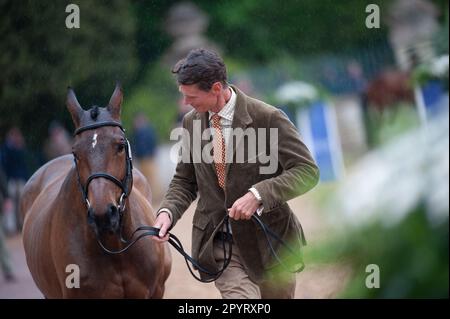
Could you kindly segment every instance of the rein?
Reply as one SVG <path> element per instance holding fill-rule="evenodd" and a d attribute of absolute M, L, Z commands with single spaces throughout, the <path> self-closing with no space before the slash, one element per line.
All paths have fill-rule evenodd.
<path fill-rule="evenodd" d="M 121 249 L 117 250 L 111 250 L 104 246 L 97 231 L 95 231 L 98 244 L 104 252 L 114 255 L 124 253 L 145 236 L 159 236 L 160 229 L 150 226 L 140 226 L 134 230 L 129 239 L 124 239 L 122 231 L 123 227 L 122 218 L 125 211 L 125 206 L 126 200 L 130 194 L 133 185 L 132 174 L 133 165 L 130 144 L 126 138 L 126 173 L 124 179 L 120 180 L 109 174 L 102 172 L 92 174 L 87 178 L 86 185 L 83 187 L 79 173 L 76 159 L 74 154 L 74 161 L 77 174 L 77 180 L 84 200 L 88 210 L 88 216 L 91 206 L 88 197 L 88 188 L 91 181 L 96 178 L 106 178 L 121 188 L 122 192 L 118 202 L 118 207 L 120 219 L 120 241 L 126 246 Z M 187 267 L 194 278 L 199 281 L 207 283 L 212 282 L 219 278 L 231 261 L 232 251 L 232 242 L 228 239 L 228 252 L 226 248 L 225 240 L 222 240 L 224 259 L 223 265 L 219 271 L 210 271 L 202 266 L 185 251 L 181 242 L 176 236 L 168 232 L 169 236 L 168 242 L 184 257 Z M 288 266 L 281 261 L 272 244 L 270 237 L 276 240 L 288 250 L 290 254 L 300 257 L 295 251 L 276 234 L 262 222 L 258 216 L 252 215 L 252 219 L 262 229 L 267 241 L 272 254 L 276 259 L 288 272 L 296 273 L 304 270 L 304 262 L 300 261 L 301 266 L 294 270 L 290 270 Z M 92 124 L 76 129 L 73 135 L 77 135 L 85 131 L 101 127 L 108 126 L 119 127 L 125 134 L 125 130 L 120 123 L 112 121 L 106 121 Z M 194 273 L 189 262 L 198 270 L 212 277 L 204 280 Z M 229 216 L 225 215 L 222 222 L 226 224 L 226 233 L 228 238 L 232 237 L 229 222 Z"/>

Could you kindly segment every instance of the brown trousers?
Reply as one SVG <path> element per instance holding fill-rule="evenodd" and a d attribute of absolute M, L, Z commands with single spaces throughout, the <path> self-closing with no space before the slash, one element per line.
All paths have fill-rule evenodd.
<path fill-rule="evenodd" d="M 273 274 L 268 274 L 265 280 L 259 284 L 254 283 L 248 276 L 240 257 L 240 252 L 237 246 L 233 243 L 232 250 L 232 257 L 230 263 L 224 272 L 215 282 L 216 287 L 220 292 L 223 299 L 293 299 L 295 294 L 296 281 L 295 274 L 290 274 L 282 273 L 277 275 Z M 216 260 L 219 264 L 223 264 L 224 256 L 222 242 L 218 240 L 214 240 L 214 255 Z"/>

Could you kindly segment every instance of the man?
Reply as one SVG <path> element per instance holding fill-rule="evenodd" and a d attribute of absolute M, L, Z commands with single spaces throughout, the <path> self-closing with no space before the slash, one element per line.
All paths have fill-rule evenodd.
<path fill-rule="evenodd" d="M 263 232 L 250 218 L 256 212 L 267 226 L 298 252 L 305 243 L 302 227 L 285 202 L 306 192 L 315 186 L 318 181 L 318 169 L 308 150 L 301 140 L 295 127 L 280 110 L 247 96 L 236 87 L 227 83 L 226 68 L 220 56 L 213 52 L 197 48 L 176 64 L 173 70 L 185 103 L 195 108 L 183 118 L 183 128 L 189 133 L 184 135 L 183 146 L 189 146 L 189 156 L 183 156 L 177 166 L 175 174 L 159 210 L 155 224 L 160 230 L 159 238 L 154 236 L 156 241 L 164 242 L 168 239 L 167 231 L 174 226 L 191 203 L 200 195 L 193 220 L 192 255 L 203 267 L 211 271 L 218 271 L 223 263 L 224 255 L 221 240 L 230 240 L 232 244 L 232 258 L 230 264 L 215 283 L 223 298 L 293 298 L 295 290 L 295 275 L 273 270 L 282 268 L 274 260 Z M 223 217 L 229 214 L 232 238 L 224 235 Z M 262 161 L 269 149 L 271 162 L 276 159 L 275 166 Z M 212 128 L 212 138 L 204 140 L 204 131 Z M 212 160 L 208 160 L 208 146 L 213 153 Z M 258 144 L 258 152 L 253 152 L 254 144 Z M 207 274 L 200 272 L 201 278 L 208 278 Z M 201 144 L 201 149 L 195 146 Z"/>
<path fill-rule="evenodd" d="M 147 116 L 144 113 L 140 112 L 134 116 L 133 123 L 133 133 L 132 135 L 133 149 L 137 166 L 146 178 L 151 187 L 152 193 L 152 203 L 159 203 L 161 199 L 162 193 L 159 186 L 160 184 L 158 174 L 158 169 L 156 161 L 157 141 L 156 133 Z"/>
<path fill-rule="evenodd" d="M 23 222 L 20 217 L 18 205 L 19 198 L 25 184 L 29 177 L 26 158 L 27 150 L 24 137 L 20 128 L 16 126 L 14 126 L 7 131 L 4 143 L 0 147 L 0 165 L 2 166 L 7 179 L 8 190 L 10 201 L 8 202 L 10 210 L 14 213 L 7 215 L 11 218 L 6 222 L 8 233 L 14 233 L 21 230 Z"/>
<path fill-rule="evenodd" d="M 6 177 L 0 164 L 0 266 L 2 269 L 4 278 L 7 282 L 14 281 L 15 278 L 12 272 L 12 269 L 9 258 L 9 254 L 7 250 L 5 241 L 5 236 L 3 230 L 3 224 L 2 219 L 4 200 L 5 199 L 10 202 L 12 200 L 7 199 L 8 195 Z"/>

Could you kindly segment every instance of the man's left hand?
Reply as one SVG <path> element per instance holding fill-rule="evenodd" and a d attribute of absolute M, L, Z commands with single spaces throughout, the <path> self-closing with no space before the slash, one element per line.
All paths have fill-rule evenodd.
<path fill-rule="evenodd" d="M 229 216 L 235 220 L 239 220 L 243 219 L 248 221 L 256 211 L 260 205 L 260 203 L 253 194 L 252 192 L 248 192 L 243 196 L 235 201 L 231 208 L 228 208 Z"/>

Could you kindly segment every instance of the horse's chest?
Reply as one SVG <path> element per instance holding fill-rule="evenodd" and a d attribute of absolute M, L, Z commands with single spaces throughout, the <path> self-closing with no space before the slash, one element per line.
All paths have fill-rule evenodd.
<path fill-rule="evenodd" d="M 146 283 L 145 277 L 134 267 L 128 264 L 116 263 L 111 262 L 109 265 L 93 265 L 95 264 L 86 265 L 85 271 L 81 270 L 80 287 L 79 293 L 85 296 L 91 296 L 95 298 L 148 298 L 150 288 Z"/>

